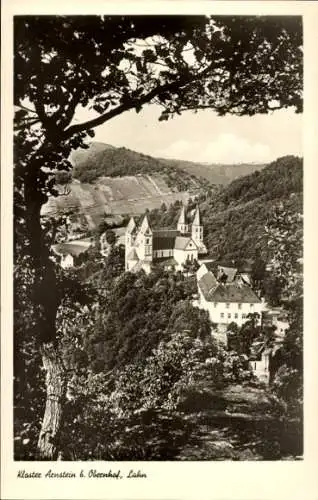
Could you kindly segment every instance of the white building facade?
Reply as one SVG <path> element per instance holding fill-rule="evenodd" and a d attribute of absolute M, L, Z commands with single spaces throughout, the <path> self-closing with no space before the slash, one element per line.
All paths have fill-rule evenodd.
<path fill-rule="evenodd" d="M 131 218 L 126 229 L 125 240 L 125 270 L 135 272 L 143 268 L 148 274 L 151 270 L 152 266 L 159 262 L 167 262 L 167 266 L 171 266 L 176 270 L 182 270 L 184 264 L 198 260 L 200 256 L 208 253 L 203 242 L 203 227 L 200 220 L 200 212 L 197 206 L 192 223 L 189 223 L 186 213 L 185 207 L 182 207 L 179 219 L 177 225 L 177 229 L 153 229 L 150 224 L 146 214 L 138 228 L 134 218 Z"/>
<path fill-rule="evenodd" d="M 237 273 L 235 269 L 227 268 L 219 269 L 219 275 L 218 277 L 203 264 L 197 272 L 198 295 L 194 303 L 197 307 L 208 311 L 211 322 L 220 325 L 227 325 L 234 322 L 241 327 L 248 319 L 250 314 L 257 313 L 261 322 L 262 313 L 264 309 L 264 303 L 256 294 L 249 285 L 246 284 Z M 225 278 L 224 270 L 228 270 L 228 279 Z"/>

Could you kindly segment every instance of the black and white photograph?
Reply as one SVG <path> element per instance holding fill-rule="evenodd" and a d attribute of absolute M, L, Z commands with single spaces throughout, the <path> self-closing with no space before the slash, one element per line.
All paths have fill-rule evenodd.
<path fill-rule="evenodd" d="M 222 15 L 19 15 L 14 17 L 14 178 L 14 311 L 13 460 L 24 461 L 294 461 L 303 459 L 303 155 L 302 132 L 303 86 L 303 25 L 302 16 Z M 132 478 L 143 473 L 132 468 Z"/>

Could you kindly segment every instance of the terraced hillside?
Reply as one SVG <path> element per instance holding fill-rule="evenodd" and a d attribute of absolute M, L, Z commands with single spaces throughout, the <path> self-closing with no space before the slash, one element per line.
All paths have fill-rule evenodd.
<path fill-rule="evenodd" d="M 78 219 L 87 224 L 90 229 L 96 228 L 105 214 L 110 215 L 138 215 L 144 213 L 146 209 L 159 208 L 164 202 L 167 206 L 177 200 L 187 202 L 190 196 L 193 196 L 194 192 L 182 191 L 176 191 L 169 187 L 161 175 L 143 175 L 116 177 L 100 177 L 96 183 L 82 183 L 77 180 L 73 180 L 69 186 L 70 193 L 50 199 L 48 203 L 43 207 L 43 215 L 55 215 L 63 213 L 70 212 L 77 215 Z"/>
<path fill-rule="evenodd" d="M 84 183 L 93 183 L 102 177 L 117 177 L 143 175 L 160 175 L 166 185 L 173 191 L 186 191 L 202 187 L 202 181 L 193 173 L 189 173 L 168 163 L 164 163 L 153 157 L 122 147 L 116 148 L 109 145 L 97 142 L 90 142 L 88 149 L 79 149 L 71 154 L 70 159 L 73 166 L 72 176 Z"/>

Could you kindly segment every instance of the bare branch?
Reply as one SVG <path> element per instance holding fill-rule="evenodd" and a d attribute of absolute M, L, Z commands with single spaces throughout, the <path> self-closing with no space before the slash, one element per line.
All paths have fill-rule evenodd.
<path fill-rule="evenodd" d="M 22 128 L 28 127 L 35 124 L 36 123 L 40 123 L 41 120 L 39 118 L 33 119 L 30 117 L 26 119 L 25 118 L 22 124 L 18 126 L 14 126 L 14 131 L 18 131 L 24 129 Z"/>
<path fill-rule="evenodd" d="M 160 85 L 153 89 L 148 93 L 136 99 L 131 98 L 130 102 L 125 103 L 120 105 L 106 113 L 101 115 L 95 119 L 89 120 L 81 124 L 74 125 L 65 130 L 62 137 L 64 141 L 69 138 L 73 135 L 77 133 L 91 129 L 102 124 L 119 115 L 124 112 L 134 108 L 138 105 L 142 105 L 148 103 L 155 97 L 162 92 L 169 91 L 173 90 L 189 82 L 189 78 L 185 79 L 181 79 L 172 83 Z"/>
<path fill-rule="evenodd" d="M 20 104 L 15 104 L 15 106 L 13 106 L 29 112 L 35 114 L 36 114 L 36 111 L 28 108 L 27 107 Z"/>
<path fill-rule="evenodd" d="M 74 125 L 65 130 L 62 136 L 62 140 L 66 140 L 73 135 L 99 126 L 124 112 L 134 108 L 137 106 L 141 106 L 149 102 L 163 92 L 169 92 L 183 87 L 193 81 L 202 79 L 214 66 L 214 61 L 202 71 L 194 75 L 184 76 L 172 82 L 161 85 L 159 85 L 146 94 L 135 99 L 132 96 L 129 102 L 120 105 L 96 118 L 92 119 L 80 124 Z"/>

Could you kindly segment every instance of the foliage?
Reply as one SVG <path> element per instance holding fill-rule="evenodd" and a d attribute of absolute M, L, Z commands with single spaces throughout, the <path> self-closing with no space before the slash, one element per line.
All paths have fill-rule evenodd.
<path fill-rule="evenodd" d="M 172 332 L 178 332 L 187 331 L 192 338 L 196 337 L 202 340 L 208 339 L 211 335 L 211 323 L 208 312 L 204 310 L 193 307 L 190 300 L 186 300 L 182 301 L 179 301 L 175 306 L 171 315 L 168 328 Z"/>
<path fill-rule="evenodd" d="M 259 316 L 256 312 L 248 315 L 248 319 L 240 328 L 234 323 L 229 324 L 227 330 L 228 341 L 228 345 L 229 349 L 234 351 L 240 354 L 250 355 L 250 351 L 253 341 L 261 335 L 261 329 L 258 323 Z"/>
<path fill-rule="evenodd" d="M 256 252 L 255 258 L 252 265 L 251 272 L 251 277 L 252 285 L 253 289 L 262 292 L 264 288 L 264 282 L 266 275 L 266 263 Z"/>
<path fill-rule="evenodd" d="M 40 119 L 48 132 L 53 125 L 65 131 L 64 138 L 91 129 L 127 110 L 134 109 L 138 112 L 144 104 L 157 98 L 157 102 L 163 106 L 162 119 L 186 109 L 214 108 L 221 116 L 227 113 L 238 114 L 266 113 L 272 109 L 293 106 L 300 112 L 302 105 L 302 40 L 301 19 L 296 17 L 245 17 L 217 16 L 212 19 L 202 16 L 126 16 L 120 17 L 92 16 L 83 22 L 81 17 L 21 17 L 15 18 L 15 103 L 19 105 L 19 98 L 28 97 L 37 109 L 33 121 Z M 75 109 L 79 105 L 86 107 L 90 105 L 100 116 L 84 124 L 70 125 Z M 28 113 L 21 109 L 19 119 L 28 122 Z M 192 58 L 186 57 L 191 50 Z"/>
<path fill-rule="evenodd" d="M 207 314 L 193 307 L 187 299 L 191 299 L 193 292 L 193 284 L 191 280 L 186 278 L 180 273 L 176 275 L 158 268 L 147 276 L 143 271 L 135 274 L 127 273 L 116 276 L 112 275 L 112 268 L 105 265 L 105 269 L 98 281 L 103 289 L 103 295 L 100 299 L 100 313 L 96 321 L 93 331 L 87 332 L 86 347 L 90 361 L 90 367 L 95 371 L 107 371 L 116 367 L 121 367 L 136 360 L 141 360 L 148 356 L 161 340 L 168 339 L 171 333 L 184 326 L 188 329 L 193 337 L 200 335 L 202 339 L 208 335 L 210 323 Z"/>
<path fill-rule="evenodd" d="M 49 398 L 55 397 L 56 413 L 51 415 L 51 405 L 46 405 L 39 442 L 40 458 L 56 459 L 58 437 L 62 423 L 63 397 L 66 375 L 63 371 L 58 350 L 59 331 L 58 316 L 67 289 L 75 295 L 70 300 L 81 294 L 72 281 L 64 289 L 50 255 L 50 242 L 41 223 L 41 209 L 51 196 L 58 195 L 55 185 L 57 172 L 68 172 L 72 166 L 68 158 L 73 150 L 87 147 L 87 140 L 94 136 L 94 128 L 129 110 L 139 112 L 146 103 L 159 103 L 163 109 L 160 118 L 164 120 L 182 111 L 209 108 L 220 114 L 252 115 L 290 106 L 300 112 L 302 107 L 302 34 L 300 17 L 237 17 L 225 16 L 217 18 L 173 16 L 94 16 L 90 17 L 44 16 L 16 16 L 14 20 L 14 103 L 15 107 L 14 170 L 15 262 L 17 266 L 19 252 L 30 259 L 31 278 L 30 283 L 31 329 L 35 339 L 37 352 L 52 353 L 50 368 L 58 369 L 58 376 L 48 373 L 51 386 Z M 104 316 L 96 323 L 95 344 L 87 347 L 89 358 L 105 366 L 104 354 L 98 358 L 93 348 L 105 343 L 118 351 L 119 362 L 140 354 L 150 338 L 151 348 L 158 344 L 175 301 L 187 298 L 186 286 L 166 276 L 154 283 L 152 277 L 126 275 L 114 279 L 114 288 L 105 293 Z M 84 122 L 77 123 L 76 110 L 86 108 L 98 114 Z M 29 324 L 25 327 L 17 325 L 23 340 L 17 339 L 20 354 L 22 343 L 31 341 Z M 16 301 L 15 319 L 23 312 L 23 301 Z M 113 349 L 108 360 L 114 365 L 116 357 Z M 21 378 L 20 365 L 16 366 L 16 376 Z M 140 281 L 142 288 L 138 288 L 135 279 Z M 139 339 L 134 338 L 134 332 L 139 332 Z M 140 310 L 147 311 L 144 318 Z M 120 338 L 120 328 L 125 334 Z M 114 343 L 114 333 L 119 334 Z M 154 292 L 147 297 L 147 290 Z M 156 328 L 150 324 L 154 319 Z M 54 429 L 49 428 L 54 420 Z"/>
<path fill-rule="evenodd" d="M 290 213 L 282 203 L 273 210 L 266 226 L 267 242 L 269 249 L 269 255 L 271 259 L 271 266 L 273 274 L 280 279 L 283 286 L 283 292 L 285 296 L 293 295 L 292 297 L 302 295 L 302 266 L 301 266 L 303 254 L 303 220 L 301 212 Z"/>
<path fill-rule="evenodd" d="M 167 208 L 164 203 L 159 209 L 153 209 L 148 212 L 148 218 L 152 227 L 156 227 L 158 228 L 163 227 L 167 228 L 176 229 L 178 220 L 180 215 L 180 211 L 183 203 L 178 200 L 171 204 Z M 195 209 L 196 203 L 196 198 L 190 198 L 187 207 L 188 213 Z"/>
<path fill-rule="evenodd" d="M 41 358 L 35 333 L 36 314 L 32 300 L 32 282 L 34 278 L 34 274 L 28 258 L 24 256 L 17 259 L 14 271 L 14 313 L 15 317 L 14 328 L 14 424 L 14 455 L 16 459 L 24 460 L 35 459 L 37 438 L 40 428 L 40 416 L 43 411 L 43 406 L 45 402 L 45 392 L 43 371 L 41 367 Z"/>
<path fill-rule="evenodd" d="M 283 157 L 272 163 L 261 171 L 234 181 L 228 186 L 215 195 L 206 199 L 202 198 L 200 206 L 202 217 L 204 221 L 204 240 L 210 253 L 217 258 L 230 261 L 249 258 L 253 259 L 258 258 L 268 263 L 270 259 L 266 233 L 264 229 L 273 211 L 273 206 L 283 203 L 286 211 L 292 215 L 302 211 L 302 161 L 295 157 Z"/>
<path fill-rule="evenodd" d="M 302 260 L 303 230 L 302 217 L 300 213 L 291 213 L 287 211 L 283 204 L 274 210 L 266 228 L 270 251 L 273 275 L 279 279 L 282 287 L 281 296 L 287 315 L 289 326 L 284 339 L 283 344 L 274 359 L 274 372 L 273 389 L 285 402 L 287 406 L 287 414 L 301 419 L 303 400 L 303 291 Z"/>
<path fill-rule="evenodd" d="M 55 177 L 56 184 L 65 185 L 63 184 L 68 184 L 71 182 L 72 178 L 72 176 L 70 172 L 64 171 L 57 171 Z"/>
<path fill-rule="evenodd" d="M 183 272 L 187 274 L 187 275 L 191 274 L 195 274 L 197 270 L 198 270 L 200 266 L 197 260 L 190 261 L 192 260 L 188 259 L 187 259 L 185 263 L 183 265 Z"/>
<path fill-rule="evenodd" d="M 250 356 L 251 352 L 251 348 L 254 342 L 264 343 L 268 347 L 272 347 L 274 340 L 274 333 L 275 327 L 263 325 L 260 322 L 260 317 L 258 313 L 249 313 L 247 319 L 240 328 L 236 323 L 233 322 L 228 325 L 227 330 L 228 347 L 229 351 L 234 351 L 239 354 Z"/>
<path fill-rule="evenodd" d="M 124 272 L 125 266 L 125 249 L 123 245 L 118 245 L 111 248 L 109 253 L 104 263 L 102 271 L 100 274 L 100 286 L 106 287 L 108 281 L 119 276 Z"/>
<path fill-rule="evenodd" d="M 95 374 L 91 373 L 75 375 L 71 381 L 67 407 L 67 421 L 64 433 L 64 443 L 66 448 L 72 448 L 73 455 L 82 460 L 93 459 L 161 459 L 174 458 L 178 452 L 177 435 L 185 441 L 189 431 L 187 421 L 183 413 L 184 403 L 197 387 L 203 383 L 216 390 L 235 382 L 250 381 L 253 377 L 246 365 L 238 355 L 234 354 L 229 357 L 210 340 L 205 342 L 197 338 L 193 338 L 186 333 L 174 333 L 169 340 L 160 342 L 150 355 L 141 362 L 136 362 L 110 372 Z"/>

